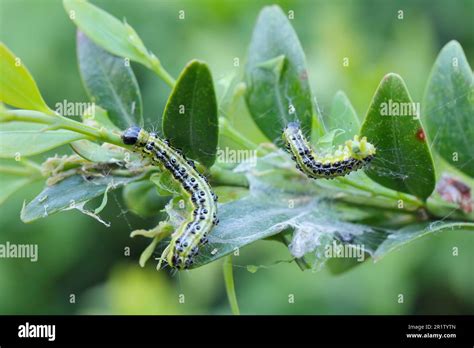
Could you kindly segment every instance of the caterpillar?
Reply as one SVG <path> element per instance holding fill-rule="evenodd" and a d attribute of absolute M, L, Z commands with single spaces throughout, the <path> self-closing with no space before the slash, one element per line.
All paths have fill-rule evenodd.
<path fill-rule="evenodd" d="M 170 172 L 176 181 L 180 183 L 182 191 L 193 207 L 193 214 L 186 219 L 176 230 L 172 235 L 170 243 L 163 252 L 161 260 L 165 259 L 168 264 L 173 268 L 180 270 L 189 268 L 194 262 L 194 258 L 199 254 L 199 247 L 208 242 L 208 235 L 214 226 L 218 224 L 217 211 L 217 196 L 212 190 L 205 176 L 199 173 L 193 161 L 186 158 L 181 151 L 172 147 L 168 141 L 160 138 L 154 133 L 149 133 L 138 126 L 133 126 L 122 132 L 122 140 L 125 145 L 133 145 L 134 151 L 149 159 L 152 164 Z"/>
<path fill-rule="evenodd" d="M 340 145 L 334 153 L 319 156 L 315 153 L 304 136 L 297 122 L 290 122 L 285 128 L 283 132 L 283 138 L 287 150 L 292 154 L 292 158 L 296 163 L 296 168 L 311 178 L 326 178 L 331 179 L 339 176 L 343 176 L 359 169 L 369 164 L 375 156 L 376 150 L 374 146 L 367 141 L 366 137 L 359 138 L 356 134 L 353 140 L 347 140 L 344 146 Z"/>

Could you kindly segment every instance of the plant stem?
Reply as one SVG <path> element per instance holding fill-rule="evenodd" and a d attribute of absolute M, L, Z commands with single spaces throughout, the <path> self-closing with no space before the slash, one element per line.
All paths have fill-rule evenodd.
<path fill-rule="evenodd" d="M 150 64 L 151 70 L 155 72 L 169 87 L 173 88 L 175 84 L 175 80 L 165 69 L 161 64 L 159 60 L 156 56 L 153 55 L 150 59 Z"/>
<path fill-rule="evenodd" d="M 222 168 L 217 165 L 210 168 L 211 176 L 211 185 L 215 184 L 225 186 L 231 186 L 247 188 L 250 187 L 247 178 L 242 174 L 233 172 L 233 171 Z"/>
<path fill-rule="evenodd" d="M 54 130 L 63 129 L 82 134 L 94 140 L 98 140 L 109 143 L 129 149 L 122 141 L 119 134 L 109 130 L 103 127 L 99 129 L 59 115 L 48 115 L 39 112 L 27 110 L 9 110 L 7 111 L 3 111 L 0 117 L 0 121 L 5 122 L 19 121 L 20 122 L 27 122 L 44 124 L 49 126 L 44 130 Z"/>
<path fill-rule="evenodd" d="M 363 184 L 358 183 L 351 180 L 343 177 L 338 177 L 338 181 L 344 184 L 372 194 L 374 196 L 380 196 L 392 199 L 397 200 L 401 199 L 408 203 L 412 204 L 417 207 L 422 207 L 426 205 L 418 199 L 404 194 L 399 192 L 388 192 L 378 191 L 371 188 Z"/>
<path fill-rule="evenodd" d="M 224 260 L 223 267 L 224 278 L 227 296 L 230 304 L 232 313 L 235 315 L 240 315 L 240 312 L 237 300 L 235 291 L 233 274 L 232 255 L 227 255 Z"/>

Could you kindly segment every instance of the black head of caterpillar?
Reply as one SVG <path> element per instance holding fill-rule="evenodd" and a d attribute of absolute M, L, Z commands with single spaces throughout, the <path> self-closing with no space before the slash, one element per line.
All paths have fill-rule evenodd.
<path fill-rule="evenodd" d="M 303 173 L 312 178 L 332 178 L 345 175 L 357 170 L 369 164 L 375 156 L 376 151 L 374 146 L 364 137 L 360 139 L 357 135 L 351 140 L 346 141 L 345 146 L 340 146 L 333 153 L 322 156 L 318 156 L 311 147 L 301 131 L 299 124 L 291 121 L 283 131 L 283 139 L 286 145 L 287 150 L 292 154 L 292 158 L 296 163 L 296 167 Z"/>
<path fill-rule="evenodd" d="M 124 144 L 129 145 L 134 145 L 138 142 L 138 138 L 142 129 L 137 126 L 133 126 L 129 128 L 124 132 L 123 132 L 121 137 Z"/>
<path fill-rule="evenodd" d="M 181 269 L 188 269 L 194 262 L 194 258 L 198 254 L 200 246 L 206 244 L 208 240 L 207 236 L 215 225 L 219 222 L 217 216 L 217 197 L 213 192 L 205 177 L 197 171 L 193 161 L 189 160 L 178 150 L 172 147 L 169 142 L 158 137 L 153 133 L 149 133 L 137 126 L 132 126 L 122 133 L 122 141 L 127 145 L 133 145 L 133 150 L 140 153 L 143 157 L 149 159 L 151 163 L 171 173 L 176 181 L 180 183 L 182 192 L 193 208 L 193 212 L 176 230 L 173 234 L 170 243 L 163 252 L 161 259 L 166 261 L 172 268 Z M 162 261 L 158 264 L 160 268 Z"/>

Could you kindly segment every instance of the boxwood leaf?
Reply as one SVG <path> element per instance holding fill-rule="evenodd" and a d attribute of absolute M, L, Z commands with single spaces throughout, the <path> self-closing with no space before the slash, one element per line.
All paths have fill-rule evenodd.
<path fill-rule="evenodd" d="M 19 57 L 15 56 L 6 46 L 4 43 L 0 42 L 0 101 L 18 108 L 41 111 L 47 114 L 54 114 L 54 112 L 46 105 L 32 76 Z"/>
<path fill-rule="evenodd" d="M 20 122 L 10 122 L 6 123 L 0 123 L 0 158 L 12 158 L 20 156 L 30 156 L 48 151 L 59 146 L 81 139 L 85 139 L 84 135 L 70 131 L 64 130 L 55 130 L 43 131 L 46 126 L 41 124 Z"/>
<path fill-rule="evenodd" d="M 203 62 L 193 60 L 187 64 L 181 73 L 172 91 L 165 108 L 163 118 L 163 130 L 165 135 L 171 142 L 173 146 L 181 149 L 185 155 L 200 162 L 202 164 L 209 167 L 214 163 L 217 149 L 218 133 L 217 105 L 211 73 L 207 65 Z"/>
<path fill-rule="evenodd" d="M 314 111 L 312 96 L 310 89 L 304 53 L 297 36 L 293 28 L 281 9 L 277 6 L 268 6 L 261 11 L 254 29 L 249 49 L 248 59 L 245 71 L 245 78 L 247 86 L 246 99 L 250 113 L 261 130 L 270 140 L 279 142 L 282 130 L 288 122 L 298 120 L 309 137 L 311 130 Z M 323 135 L 322 128 L 318 124 L 319 135 Z"/>
<path fill-rule="evenodd" d="M 94 177 L 87 180 L 83 175 L 73 175 L 51 186 L 46 186 L 40 194 L 29 203 L 23 207 L 21 214 L 21 219 L 25 224 L 61 211 L 73 209 L 94 198 L 103 195 L 108 190 L 115 189 L 128 183 L 138 179 L 141 177 L 121 177 L 110 175 L 98 177 Z"/>
<path fill-rule="evenodd" d="M 63 4 L 70 18 L 82 32 L 83 32 L 98 45 L 114 55 L 125 57 L 149 67 L 148 52 L 138 35 L 130 26 L 120 21 L 116 18 L 105 11 L 83 0 L 64 0 Z"/>
<path fill-rule="evenodd" d="M 435 185 L 435 176 L 432 157 L 424 136 L 424 132 L 420 121 L 416 103 L 412 101 L 405 84 L 401 77 L 396 74 L 387 74 L 382 80 L 374 96 L 361 129 L 361 134 L 376 146 L 376 157 L 366 172 L 371 179 L 388 188 L 407 193 L 426 199 L 433 192 Z"/>
<path fill-rule="evenodd" d="M 86 36 L 78 30 L 77 35 L 77 52 L 80 71 L 84 86 L 91 100 L 103 108 L 107 110 L 109 119 L 119 128 L 124 129 L 132 125 L 136 125 L 143 126 L 142 107 L 142 101 L 138 84 L 130 64 L 123 59 L 112 55 L 95 44 Z"/>
<path fill-rule="evenodd" d="M 428 138 L 432 143 L 432 147 L 447 161 L 452 165 L 470 176 L 474 178 L 474 152 L 472 148 L 474 141 L 474 82 L 473 73 L 460 44 L 456 41 L 450 41 L 441 51 L 433 67 L 425 93 L 422 113 L 423 121 L 426 127 Z"/>

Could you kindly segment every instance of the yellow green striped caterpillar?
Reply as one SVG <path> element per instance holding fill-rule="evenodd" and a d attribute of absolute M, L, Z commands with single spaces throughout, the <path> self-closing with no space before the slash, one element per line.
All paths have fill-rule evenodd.
<path fill-rule="evenodd" d="M 187 269 L 194 263 L 194 257 L 198 254 L 200 246 L 208 242 L 207 236 L 214 226 L 218 224 L 217 211 L 217 198 L 204 176 L 198 172 L 192 160 L 188 160 L 180 151 L 172 147 L 167 140 L 160 139 L 156 134 L 147 132 L 139 127 L 134 126 L 127 129 L 122 135 L 122 141 L 127 145 L 133 145 L 135 151 L 141 154 L 144 158 L 148 158 L 155 165 L 170 172 L 176 181 L 180 183 L 183 194 L 188 198 L 193 208 L 193 214 L 182 223 L 172 235 L 170 243 L 163 252 L 162 257 L 172 268 Z"/>
<path fill-rule="evenodd" d="M 361 139 L 356 135 L 353 140 L 347 140 L 344 146 L 339 146 L 334 153 L 318 156 L 311 147 L 301 131 L 299 124 L 291 121 L 283 131 L 283 137 L 287 150 L 292 154 L 292 158 L 296 163 L 296 168 L 311 178 L 326 178 L 330 179 L 339 176 L 343 176 L 359 169 L 369 164 L 375 156 L 375 147 L 367 141 L 366 136 Z"/>

